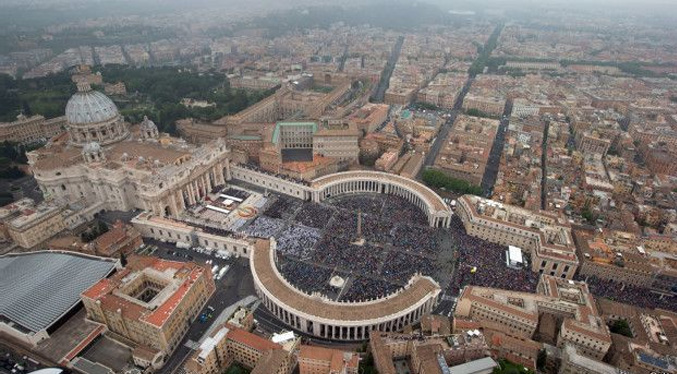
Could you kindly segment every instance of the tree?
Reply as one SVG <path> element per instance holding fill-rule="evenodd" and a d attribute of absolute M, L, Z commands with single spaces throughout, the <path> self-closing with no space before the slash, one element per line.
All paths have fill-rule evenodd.
<path fill-rule="evenodd" d="M 358 371 L 363 374 L 378 374 L 378 373 L 374 365 L 374 362 L 372 354 L 369 351 L 364 358 L 364 359 L 360 361 L 359 366 L 360 370 Z"/>
<path fill-rule="evenodd" d="M 492 116 L 480 110 L 475 108 L 470 108 L 472 109 L 468 109 L 465 113 L 467 115 L 476 117 L 489 118 L 495 117 L 496 116 Z"/>
<path fill-rule="evenodd" d="M 125 254 L 123 253 L 121 253 L 120 258 L 120 262 L 122 267 L 126 267 L 127 263 L 127 258 Z"/>
<path fill-rule="evenodd" d="M 447 190 L 462 194 L 471 194 L 481 196 L 483 191 L 480 186 L 473 185 L 467 181 L 450 177 L 445 174 L 441 171 L 433 169 L 428 169 L 423 172 L 422 177 L 423 182 L 427 185 L 434 188 L 443 188 Z"/>
<path fill-rule="evenodd" d="M 102 221 L 98 221 L 97 227 L 97 231 L 99 234 L 100 235 L 109 231 L 108 226 Z"/>
<path fill-rule="evenodd" d="M 536 363 L 537 367 L 540 371 L 544 370 L 547 358 L 547 353 L 545 349 L 540 349 L 542 350 L 539 350 Z"/>
<path fill-rule="evenodd" d="M 630 327 L 627 320 L 623 319 L 618 319 L 611 323 L 609 327 L 611 332 L 617 334 L 632 338 L 634 336 Z"/>

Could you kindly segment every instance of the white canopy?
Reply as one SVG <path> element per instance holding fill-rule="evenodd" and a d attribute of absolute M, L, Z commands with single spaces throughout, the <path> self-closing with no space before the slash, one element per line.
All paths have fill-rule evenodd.
<path fill-rule="evenodd" d="M 518 264 L 516 263 L 522 264 L 523 262 L 523 258 L 521 249 L 518 247 L 513 246 L 509 246 L 509 261 L 514 264 Z"/>

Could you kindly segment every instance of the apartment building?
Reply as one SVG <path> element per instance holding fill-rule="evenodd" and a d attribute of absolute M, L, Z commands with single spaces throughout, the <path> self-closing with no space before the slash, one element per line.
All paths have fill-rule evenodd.
<path fill-rule="evenodd" d="M 611 344 L 608 328 L 600 317 L 594 300 L 586 284 L 582 282 L 576 282 L 547 275 L 542 275 L 538 285 L 536 294 L 495 289 L 482 287 L 466 286 L 460 296 L 454 314 L 455 318 L 474 321 L 493 330 L 499 331 L 507 335 L 530 341 L 539 327 L 539 320 L 546 314 L 551 315 L 562 321 L 556 338 L 557 346 L 562 349 L 565 344 L 572 344 L 582 354 L 600 361 L 607 352 Z"/>
<path fill-rule="evenodd" d="M 313 135 L 313 154 L 317 154 L 326 157 L 336 159 L 340 161 L 354 162 L 358 162 L 359 150 L 358 140 L 359 136 L 359 132 L 354 124 L 344 124 L 330 125 L 322 127 Z"/>
<path fill-rule="evenodd" d="M 558 373 L 561 374 L 630 374 L 630 372 L 619 369 L 611 365 L 590 358 L 580 354 L 573 345 L 566 345 L 562 351 L 561 365 Z"/>
<path fill-rule="evenodd" d="M 601 236 L 595 236 L 585 232 L 576 230 L 573 234 L 578 248 L 577 252 L 580 260 L 579 274 L 584 277 L 593 276 L 601 279 L 612 280 L 620 283 L 631 284 L 641 287 L 650 287 L 653 282 L 653 269 L 647 258 L 641 255 L 635 247 L 627 248 L 616 244 L 612 238 L 605 238 Z"/>
<path fill-rule="evenodd" d="M 61 133 L 65 127 L 67 117 L 63 116 L 50 119 L 46 119 L 40 115 L 36 115 L 29 117 L 22 114 L 18 116 L 16 121 L 4 123 L 0 123 L 0 142 L 6 141 L 26 144 L 44 141 L 53 137 Z"/>
<path fill-rule="evenodd" d="M 503 113 L 506 103 L 506 99 L 502 97 L 478 96 L 469 94 L 465 96 L 462 106 L 462 110 L 467 111 L 473 109 L 478 110 L 488 115 L 498 117 Z"/>
<path fill-rule="evenodd" d="M 31 248 L 49 239 L 64 230 L 67 226 L 66 216 L 69 215 L 66 207 L 58 204 L 43 203 L 38 205 L 33 205 L 22 210 L 10 220 L 5 223 L 8 235 L 17 245 L 23 248 Z"/>
<path fill-rule="evenodd" d="M 192 323 L 215 289 L 211 271 L 195 263 L 187 263 L 171 261 L 150 257 L 131 257 L 128 266 L 109 278 L 103 279 L 82 293 L 82 300 L 86 310 L 88 319 L 104 324 L 111 331 L 157 352 L 160 357 L 170 355 L 178 345 Z"/>
<path fill-rule="evenodd" d="M 376 368 L 380 374 L 397 374 L 393 360 L 409 359 L 411 363 L 412 374 L 440 374 L 447 373 L 450 367 L 481 359 L 490 355 L 490 352 L 484 337 L 481 332 L 469 334 L 465 333 L 425 336 L 395 333 L 387 333 L 371 334 L 370 339 L 370 347 Z"/>
<path fill-rule="evenodd" d="M 226 323 L 215 330 L 208 338 L 204 339 L 197 350 L 188 358 L 183 368 L 187 374 L 215 374 L 224 372 L 232 363 L 237 363 L 252 370 L 252 374 L 290 374 L 296 365 L 296 359 L 293 353 L 298 346 L 299 339 L 295 338 L 280 344 L 251 333 L 232 324 Z"/>
<path fill-rule="evenodd" d="M 348 121 L 356 126 L 358 130 L 364 133 L 369 133 L 373 132 L 388 119 L 389 105 L 381 104 L 368 103 L 356 111 L 347 118 Z"/>
<path fill-rule="evenodd" d="M 300 374 L 357 374 L 359 365 L 359 357 L 358 353 L 313 346 L 302 345 L 298 354 L 298 361 Z"/>
<path fill-rule="evenodd" d="M 456 120 L 452 129 L 444 140 L 443 145 L 433 164 L 435 168 L 454 178 L 465 180 L 476 185 L 480 184 L 484 174 L 492 146 L 498 130 L 499 121 L 490 119 L 459 115 Z"/>
<path fill-rule="evenodd" d="M 572 278 L 576 271 L 579 263 L 569 224 L 563 218 L 558 215 L 542 211 L 536 212 L 471 195 L 464 195 L 458 201 L 457 212 L 468 234 L 498 244 L 515 246 L 531 252 L 531 261 L 532 271 L 568 279 Z"/>

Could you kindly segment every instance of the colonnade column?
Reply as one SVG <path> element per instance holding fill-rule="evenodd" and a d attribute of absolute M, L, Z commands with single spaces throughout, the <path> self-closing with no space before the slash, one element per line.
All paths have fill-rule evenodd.
<path fill-rule="evenodd" d="M 176 196 L 172 193 L 170 193 L 170 199 L 171 207 L 170 205 L 171 210 L 170 214 L 175 216 L 178 215 L 178 211 L 179 211 L 176 199 Z"/>
<path fill-rule="evenodd" d="M 190 205 L 194 205 L 195 204 L 194 197 L 192 191 L 191 184 L 189 183 L 185 185 L 183 189 L 188 200 L 188 204 Z"/>

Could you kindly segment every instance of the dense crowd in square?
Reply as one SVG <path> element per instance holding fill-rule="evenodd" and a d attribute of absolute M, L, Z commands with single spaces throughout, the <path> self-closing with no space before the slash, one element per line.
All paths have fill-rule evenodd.
<path fill-rule="evenodd" d="M 470 236 L 466 232 L 459 217 L 454 215 L 450 228 L 452 232 L 452 236 L 456 241 L 456 268 L 449 287 L 449 293 L 456 296 L 464 285 L 472 285 L 525 292 L 535 292 L 538 281 L 538 274 L 533 272 L 528 268 L 513 268 L 506 265 L 506 256 L 507 247 Z"/>
<path fill-rule="evenodd" d="M 244 229 L 247 234 L 258 237 L 275 236 L 282 274 L 295 286 L 307 293 L 320 292 L 333 299 L 344 301 L 369 300 L 387 295 L 404 286 L 413 275 L 418 273 L 435 277 L 440 268 L 436 262 L 439 249 L 439 231 L 428 226 L 425 214 L 401 197 L 390 195 L 356 194 L 337 197 L 325 203 L 304 202 L 286 197 L 278 197 L 265 209 L 264 214 Z M 341 290 L 328 285 L 333 271 L 346 279 L 346 286 Z M 358 245 L 358 211 L 361 216 L 361 237 L 366 241 Z"/>

